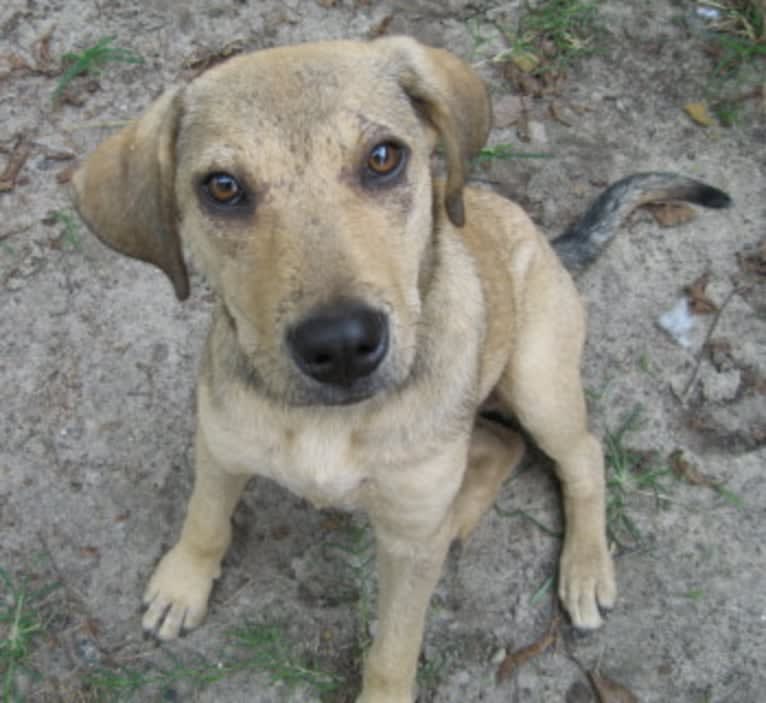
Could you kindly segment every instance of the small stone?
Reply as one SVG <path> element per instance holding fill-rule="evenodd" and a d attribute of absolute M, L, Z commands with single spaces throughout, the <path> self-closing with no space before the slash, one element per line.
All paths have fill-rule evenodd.
<path fill-rule="evenodd" d="M 523 104 L 522 100 L 519 96 L 511 95 L 506 95 L 495 101 L 493 107 L 494 125 L 498 128 L 507 128 L 516 123 L 523 116 Z"/>
<path fill-rule="evenodd" d="M 528 132 L 531 143 L 547 144 L 547 137 L 545 127 L 542 122 L 530 121 L 528 124 Z"/>
<path fill-rule="evenodd" d="M 490 662 L 494 665 L 499 665 L 506 658 L 507 654 L 507 650 L 504 648 L 499 648 L 492 657 Z"/>
<path fill-rule="evenodd" d="M 735 399 L 741 383 L 741 374 L 740 370 L 735 368 L 721 373 L 717 372 L 711 367 L 707 367 L 701 376 L 703 394 L 706 400 L 713 402 L 727 402 Z"/>

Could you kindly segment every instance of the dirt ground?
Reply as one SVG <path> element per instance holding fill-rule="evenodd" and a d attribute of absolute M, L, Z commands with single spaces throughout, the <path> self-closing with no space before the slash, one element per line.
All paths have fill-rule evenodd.
<path fill-rule="evenodd" d="M 30 148 L 13 187 L 0 195 L 0 567 L 7 578 L 0 599 L 5 614 L 26 593 L 25 611 L 42 628 L 12 677 L 23 701 L 351 701 L 358 684 L 359 653 L 374 626 L 370 536 L 363 517 L 320 512 L 274 485 L 256 481 L 235 515 L 235 537 L 205 625 L 177 643 L 161 645 L 141 639 L 139 601 L 150 570 L 178 533 L 191 484 L 192 388 L 212 298 L 197 274 L 191 300 L 181 306 L 161 273 L 106 250 L 74 218 L 63 171 L 125 120 L 133 117 L 168 85 L 188 78 L 210 52 L 262 48 L 309 40 L 405 32 L 453 51 L 479 67 L 497 101 L 518 91 L 503 68 L 488 60 L 506 46 L 496 28 L 523 12 L 523 2 L 208 0 L 140 2 L 8 0 L 0 10 L 0 163 Z M 759 100 L 747 101 L 733 127 L 699 126 L 682 109 L 707 94 L 713 62 L 694 17 L 697 2 L 608 2 L 600 7 L 599 53 L 574 63 L 548 95 L 525 97 L 522 121 L 493 131 L 490 141 L 551 158 L 490 160 L 475 169 L 475 180 L 523 203 L 547 234 L 559 233 L 609 181 L 642 170 L 671 170 L 699 178 L 730 192 L 735 206 L 665 230 L 645 211 L 632 215 L 614 245 L 577 282 L 590 308 L 589 335 L 584 371 L 595 431 L 614 440 L 619 454 L 643 457 L 611 491 L 615 516 L 630 519 L 616 526 L 620 599 L 603 630 L 583 638 L 564 622 L 556 644 L 498 684 L 494 674 L 503 655 L 540 639 L 552 617 L 550 588 L 560 542 L 539 526 L 561 527 L 556 487 L 548 467 L 539 461 L 516 475 L 468 545 L 453 554 L 432 602 L 421 668 L 420 702 L 595 701 L 583 669 L 595 670 L 628 688 L 643 703 L 755 703 L 766 699 L 766 480 L 766 307 L 763 254 L 750 257 L 766 237 L 766 118 Z M 109 63 L 99 75 L 75 80 L 56 106 L 52 101 L 61 57 L 107 38 L 145 58 L 142 64 Z M 708 271 L 707 295 L 719 312 L 695 316 L 686 347 L 658 327 L 657 318 L 675 305 L 686 287 Z M 720 489 L 667 476 L 641 482 L 647 465 L 668 467 L 675 449 L 699 472 L 726 484 Z M 641 421 L 620 439 L 616 433 L 636 406 Z M 497 120 L 507 125 L 518 102 L 505 100 Z M 329 679 L 341 685 L 329 695 L 313 684 Z"/>

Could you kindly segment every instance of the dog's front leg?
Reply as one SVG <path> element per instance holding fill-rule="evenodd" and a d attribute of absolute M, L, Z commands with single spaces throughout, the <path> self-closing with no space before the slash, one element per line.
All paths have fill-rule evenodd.
<path fill-rule="evenodd" d="M 470 428 L 436 458 L 400 469 L 386 471 L 371 503 L 368 507 L 376 536 L 378 579 L 378 624 L 376 636 L 365 660 L 362 692 L 356 703 L 413 703 L 415 696 L 415 680 L 427 609 L 455 531 L 454 516 L 454 501 L 460 489 L 466 466 Z"/>
<path fill-rule="evenodd" d="M 143 628 L 161 639 L 174 639 L 185 629 L 190 629 L 200 624 L 204 618 L 213 582 L 220 574 L 220 565 L 231 538 L 230 518 L 249 477 L 226 472 L 210 455 L 201 432 L 198 430 L 195 443 L 195 484 L 179 542 L 162 559 L 156 568 L 144 595 L 144 604 L 148 607 L 143 619 Z"/>
<path fill-rule="evenodd" d="M 426 614 L 431 595 L 440 576 L 452 533 L 450 525 L 447 521 L 427 538 L 407 540 L 377 527 L 376 537 L 379 586 L 378 605 L 378 630 L 366 660 L 363 675 L 363 690 L 356 703 L 413 703 L 415 680 Z"/>

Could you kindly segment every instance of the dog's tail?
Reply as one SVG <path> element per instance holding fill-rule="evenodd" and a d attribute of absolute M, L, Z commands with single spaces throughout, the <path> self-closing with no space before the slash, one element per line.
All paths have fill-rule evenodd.
<path fill-rule="evenodd" d="M 583 269 L 599 255 L 615 235 L 619 225 L 626 216 L 637 207 L 654 202 L 684 201 L 710 208 L 726 208 L 732 203 L 731 198 L 725 192 L 696 180 L 672 173 L 648 172 L 625 177 L 607 188 L 592 204 L 583 216 L 552 242 L 553 247 L 566 267 L 573 272 Z"/>

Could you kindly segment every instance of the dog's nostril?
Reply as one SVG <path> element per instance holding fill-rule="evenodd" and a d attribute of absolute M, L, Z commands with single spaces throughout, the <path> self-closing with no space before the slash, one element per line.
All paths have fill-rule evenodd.
<path fill-rule="evenodd" d="M 361 378 L 371 375 L 384 359 L 388 349 L 388 326 L 386 317 L 383 313 L 357 303 L 344 303 L 320 309 L 289 332 L 287 341 L 294 359 L 303 372 L 320 382 L 335 385 L 346 386 Z"/>

